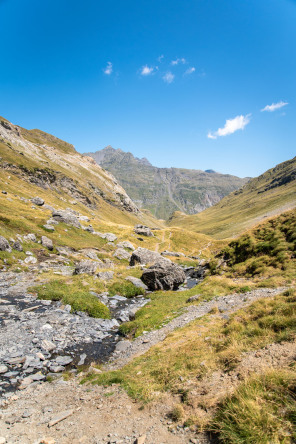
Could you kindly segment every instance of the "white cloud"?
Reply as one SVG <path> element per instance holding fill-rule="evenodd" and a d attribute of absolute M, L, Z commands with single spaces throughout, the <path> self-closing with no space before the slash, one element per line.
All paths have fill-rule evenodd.
<path fill-rule="evenodd" d="M 171 83 L 172 83 L 175 77 L 175 75 L 171 72 L 169 71 L 162 77 L 165 82 L 170 84 Z"/>
<path fill-rule="evenodd" d="M 176 65 L 180 64 L 180 63 L 184 64 L 186 63 L 186 59 L 184 58 L 178 58 L 175 60 L 171 61 L 171 65 L 175 66 Z"/>
<path fill-rule="evenodd" d="M 285 106 L 288 105 L 288 102 L 285 102 L 281 101 L 277 103 L 273 103 L 270 105 L 265 106 L 262 110 L 261 108 L 261 112 L 268 111 L 268 112 L 272 112 L 276 110 L 280 109 Z"/>
<path fill-rule="evenodd" d="M 215 139 L 220 136 L 224 136 L 232 134 L 237 131 L 239 130 L 243 130 L 245 127 L 250 121 L 251 114 L 249 114 L 245 116 L 241 115 L 234 117 L 236 118 L 226 120 L 226 122 L 223 128 L 219 128 L 217 131 L 208 133 L 207 137 L 211 139 Z"/>
<path fill-rule="evenodd" d="M 164 58 L 164 55 L 160 55 L 157 59 L 160 64 Z"/>
<path fill-rule="evenodd" d="M 154 68 L 152 67 L 148 67 L 148 65 L 146 65 L 142 67 L 141 71 L 141 75 L 146 76 L 147 76 L 153 73 Z"/>
<path fill-rule="evenodd" d="M 113 71 L 113 66 L 111 62 L 107 62 L 107 65 L 105 69 L 104 68 L 104 73 L 107 75 L 111 75 Z"/>
<path fill-rule="evenodd" d="M 189 68 L 185 71 L 184 75 L 189 75 L 195 72 L 196 70 L 196 68 L 195 67 L 191 67 Z"/>

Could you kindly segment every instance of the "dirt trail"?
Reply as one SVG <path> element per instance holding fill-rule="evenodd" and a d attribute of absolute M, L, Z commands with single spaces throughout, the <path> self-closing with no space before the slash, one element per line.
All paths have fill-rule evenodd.
<path fill-rule="evenodd" d="M 118 345 L 111 361 L 105 368 L 109 370 L 113 370 L 121 368 L 134 358 L 143 354 L 148 351 L 151 347 L 164 340 L 171 331 L 184 326 L 190 322 L 205 315 L 211 311 L 216 306 L 221 312 L 228 314 L 247 306 L 259 298 L 271 297 L 282 292 L 284 288 L 277 289 L 260 289 L 241 294 L 234 294 L 225 296 L 217 297 L 208 302 L 204 302 L 196 306 L 189 306 L 185 313 L 177 317 L 160 329 L 152 331 L 144 335 L 139 337 L 133 341 L 121 341 Z"/>
<path fill-rule="evenodd" d="M 10 397 L 0 413 L 0 437 L 5 437 L 7 444 L 40 444 L 44 438 L 48 438 L 46 444 L 103 444 L 112 443 L 116 444 L 134 443 L 141 435 L 146 435 L 145 444 L 187 444 L 191 443 L 210 444 L 214 442 L 204 434 L 196 435 L 187 428 L 178 428 L 167 417 L 178 399 L 169 394 L 161 398 L 161 402 L 150 404 L 143 409 L 140 404 L 132 401 L 125 392 L 116 385 L 106 388 L 90 384 L 80 385 L 78 376 L 67 381 L 59 379 L 51 383 L 36 383 Z M 200 386 L 189 387 L 191 407 L 198 411 L 198 403 L 202 398 L 205 404 L 233 390 L 243 377 L 254 371 L 259 372 L 268 367 L 283 366 L 295 359 L 295 343 L 270 344 L 261 350 L 244 354 L 236 369 L 231 373 L 215 372 L 200 381 Z M 155 344 L 163 340 L 171 330 L 184 326 L 189 322 L 206 314 L 215 306 L 224 314 L 233 312 L 252 303 L 256 299 L 273 296 L 281 292 L 282 289 L 260 289 L 248 293 L 218 297 L 211 301 L 202 303 L 198 306 L 190 306 L 187 311 L 160 330 L 151 332 L 133 342 L 125 341 L 128 345 L 127 349 L 118 353 L 114 362 L 109 365 L 110 369 L 118 368 L 136 356 L 142 354 Z M 66 412 L 67 417 L 49 428 L 50 422 Z M 205 414 L 205 410 L 199 410 L 200 417 Z"/>

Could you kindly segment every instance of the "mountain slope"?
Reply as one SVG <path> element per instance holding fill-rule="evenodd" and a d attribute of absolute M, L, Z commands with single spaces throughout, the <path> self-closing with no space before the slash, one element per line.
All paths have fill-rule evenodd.
<path fill-rule="evenodd" d="M 205 171 L 174 168 L 158 168 L 154 166 L 145 158 L 141 159 L 135 158 L 131 153 L 127 153 L 119 149 L 115 149 L 110 146 L 94 153 L 86 153 L 87 156 L 91 156 L 99 164 L 115 176 L 139 208 L 148 208 L 157 218 L 167 219 L 174 211 L 178 210 L 190 214 L 195 214 L 217 203 L 225 196 L 231 192 L 239 188 L 246 183 L 248 179 L 243 179 L 233 176 L 220 174 L 210 170 Z"/>
<path fill-rule="evenodd" d="M 26 199 L 39 195 L 52 205 L 63 207 L 75 205 L 75 209 L 79 209 L 87 214 L 96 214 L 99 219 L 109 222 L 122 223 L 132 225 L 140 221 L 148 223 L 149 216 L 144 215 L 131 200 L 125 191 L 117 182 L 111 174 L 103 170 L 93 159 L 80 155 L 72 145 L 40 130 L 27 130 L 11 123 L 0 116 L 0 181 L 2 190 L 8 189 L 19 194 Z"/>
<path fill-rule="evenodd" d="M 186 229 L 210 235 L 218 239 L 223 239 L 236 236 L 265 218 L 279 214 L 296 206 L 296 156 L 294 158 L 282 163 L 267 171 L 258 177 L 251 180 L 241 189 L 232 193 L 223 199 L 216 205 L 197 215 L 189 216 L 179 213 L 175 213 L 169 222 L 170 226 L 186 227 Z"/>

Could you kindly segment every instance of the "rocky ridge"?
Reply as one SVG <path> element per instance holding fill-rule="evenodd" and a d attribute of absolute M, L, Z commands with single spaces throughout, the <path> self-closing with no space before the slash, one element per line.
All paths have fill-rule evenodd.
<path fill-rule="evenodd" d="M 244 185 L 248 180 L 229 175 L 217 173 L 212 170 L 205 171 L 174 168 L 158 168 L 152 165 L 146 160 L 136 158 L 130 153 L 109 146 L 94 153 L 86 153 L 85 155 L 92 157 L 100 165 L 115 176 L 139 208 L 147 208 L 158 218 L 167 219 L 176 210 L 189 214 L 193 214 L 198 213 L 211 206 L 217 203 L 226 195 Z"/>

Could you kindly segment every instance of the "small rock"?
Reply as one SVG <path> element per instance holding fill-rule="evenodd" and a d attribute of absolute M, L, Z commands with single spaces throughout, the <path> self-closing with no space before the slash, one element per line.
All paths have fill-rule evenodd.
<path fill-rule="evenodd" d="M 0 236 L 0 251 L 4 251 L 11 252 L 11 248 L 7 240 L 7 239 L 2 236 Z"/>
<path fill-rule="evenodd" d="M 129 252 L 122 248 L 119 248 L 114 252 L 113 256 L 120 260 L 127 259 L 125 260 L 129 260 L 131 256 L 131 254 Z"/>
<path fill-rule="evenodd" d="M 28 234 L 23 237 L 23 238 L 25 241 L 32 242 L 36 242 L 37 240 L 35 234 L 31 233 Z"/>
<path fill-rule="evenodd" d="M 15 241 L 13 244 L 13 249 L 14 249 L 21 252 L 23 251 L 23 249 L 22 245 L 20 241 Z"/>
<path fill-rule="evenodd" d="M 41 198 L 39 197 L 35 197 L 31 199 L 31 202 L 35 205 L 40 206 L 44 205 L 44 200 Z"/>
<path fill-rule="evenodd" d="M 53 225 L 51 224 L 47 224 L 43 225 L 43 229 L 44 228 L 47 230 L 52 232 L 56 230 L 55 229 Z"/>
<path fill-rule="evenodd" d="M 8 367 L 4 365 L 0 365 L 0 374 L 6 373 L 8 371 Z"/>
<path fill-rule="evenodd" d="M 136 443 L 137 444 L 144 444 L 146 440 L 146 436 L 145 434 L 137 438 Z"/>
<path fill-rule="evenodd" d="M 37 263 L 37 258 L 33 256 L 29 256 L 25 258 L 24 262 L 27 264 L 33 264 Z"/>
<path fill-rule="evenodd" d="M 40 444 L 55 444 L 56 442 L 54 438 L 50 437 L 45 437 L 47 438 L 42 438 L 42 441 L 41 439 Z"/>
<path fill-rule="evenodd" d="M 56 345 L 52 342 L 48 340 L 44 339 L 41 343 L 41 347 L 45 350 L 49 352 L 54 350 L 56 349 Z"/>
<path fill-rule="evenodd" d="M 104 271 L 106 272 L 101 272 L 97 273 L 97 277 L 103 280 L 107 281 L 112 280 L 114 276 L 114 272 L 112 271 Z"/>
<path fill-rule="evenodd" d="M 52 240 L 45 236 L 42 236 L 41 239 L 41 243 L 42 245 L 50 250 L 53 250 L 53 244 Z"/>

